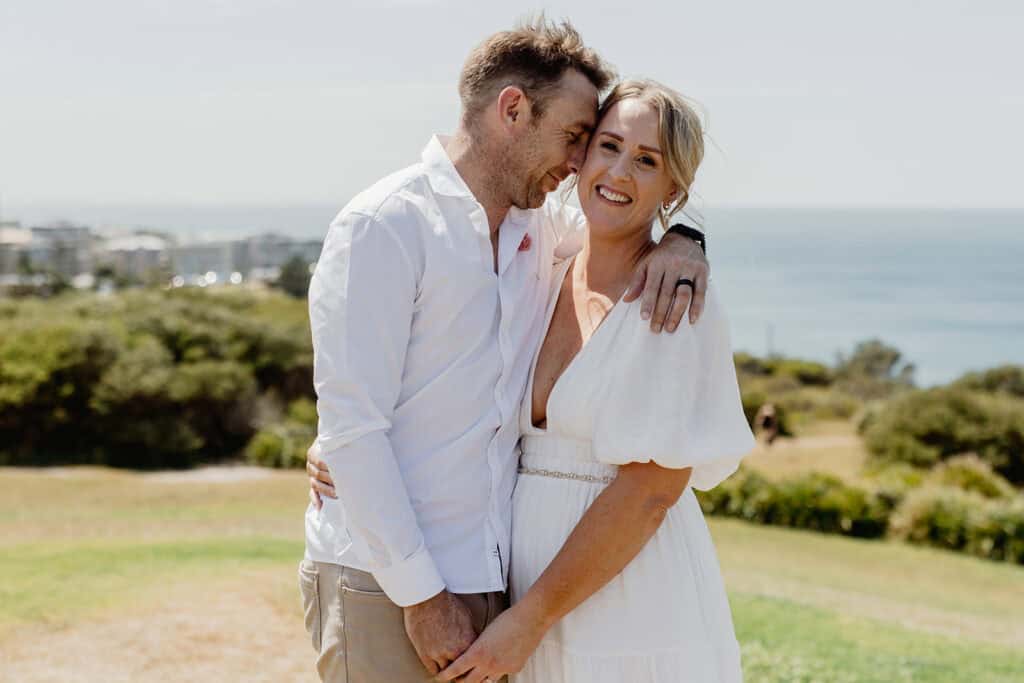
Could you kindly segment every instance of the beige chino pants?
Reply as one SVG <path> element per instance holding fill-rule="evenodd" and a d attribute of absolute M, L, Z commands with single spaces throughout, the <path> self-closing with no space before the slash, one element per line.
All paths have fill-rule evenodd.
<path fill-rule="evenodd" d="M 317 670 L 323 683 L 425 683 L 433 680 L 420 661 L 405 631 L 403 610 L 389 599 L 370 573 L 334 564 L 303 560 L 299 568 L 299 580 L 306 627 L 317 655 Z M 474 627 L 479 633 L 507 607 L 505 593 L 459 595 L 471 611 Z"/>

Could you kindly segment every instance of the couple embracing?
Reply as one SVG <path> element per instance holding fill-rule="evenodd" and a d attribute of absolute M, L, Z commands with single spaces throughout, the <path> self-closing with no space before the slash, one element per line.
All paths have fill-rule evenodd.
<path fill-rule="evenodd" d="M 514 683 L 732 683 L 742 680 L 738 647 L 715 551 L 693 490 L 711 488 L 731 474 L 754 443 L 741 408 L 726 321 L 697 232 L 673 227 L 656 244 L 651 230 L 685 206 L 703 151 L 701 122 L 679 93 L 652 81 L 621 81 L 599 102 L 614 75 L 568 23 L 553 25 L 541 20 L 490 37 L 471 53 L 460 76 L 461 119 L 452 137 L 430 139 L 419 162 L 378 182 L 349 202 L 331 225 L 309 294 L 319 419 L 318 437 L 309 454 L 313 501 L 306 514 L 306 554 L 298 575 L 321 680 L 338 683 L 497 682 L 510 674 Z M 582 211 L 548 197 L 572 175 Z"/>

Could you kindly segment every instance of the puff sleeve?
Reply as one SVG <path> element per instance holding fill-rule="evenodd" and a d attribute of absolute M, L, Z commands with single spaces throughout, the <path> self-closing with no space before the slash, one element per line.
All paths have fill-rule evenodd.
<path fill-rule="evenodd" d="M 640 300 L 632 302 L 622 316 L 602 373 L 602 392 L 594 400 L 593 453 L 597 460 L 617 465 L 635 462 L 654 462 L 667 468 L 692 468 L 691 487 L 707 491 L 735 472 L 743 456 L 752 449 L 755 443 L 741 406 L 728 325 L 717 290 L 712 282 L 708 289 L 704 312 L 696 324 L 688 325 L 686 315 L 674 334 L 654 334 L 640 317 Z"/>

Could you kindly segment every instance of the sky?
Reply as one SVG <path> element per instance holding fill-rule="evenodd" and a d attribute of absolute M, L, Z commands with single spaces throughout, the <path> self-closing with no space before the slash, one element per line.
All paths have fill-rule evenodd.
<path fill-rule="evenodd" d="M 531 11 L 545 10 L 550 18 L 566 18 L 624 75 L 660 79 L 698 101 L 707 115 L 710 144 L 695 193 L 697 206 L 853 207 L 1022 207 L 1020 159 L 1024 158 L 1024 40 L 1024 4 L 1009 0 L 832 2 L 793 0 L 730 2 L 554 2 L 546 4 L 401 0 L 371 2 L 252 0 L 1 0 L 0 5 L 0 199 L 5 217 L 30 204 L 340 204 L 381 176 L 416 161 L 431 133 L 452 131 L 458 115 L 456 84 L 463 58 L 476 43 Z"/>

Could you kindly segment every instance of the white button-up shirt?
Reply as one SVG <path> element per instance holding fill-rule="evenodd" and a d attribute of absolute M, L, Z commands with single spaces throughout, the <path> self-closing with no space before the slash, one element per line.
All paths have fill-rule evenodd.
<path fill-rule="evenodd" d="M 422 602 L 445 588 L 457 594 L 505 590 L 510 542 L 511 498 L 517 472 L 518 412 L 534 351 L 541 340 L 543 315 L 557 242 L 568 233 L 574 241 L 581 226 L 580 212 L 549 203 L 539 210 L 511 210 L 500 228 L 496 274 L 487 216 L 457 172 L 436 136 L 425 148 L 421 162 L 385 178 L 352 200 L 332 223 L 310 286 L 309 303 L 314 349 L 314 379 L 319 417 L 318 443 L 336 486 L 338 500 L 325 499 L 321 512 L 310 506 L 306 515 L 306 556 L 312 560 L 339 564 L 371 572 L 389 597 L 401 606 Z"/>

